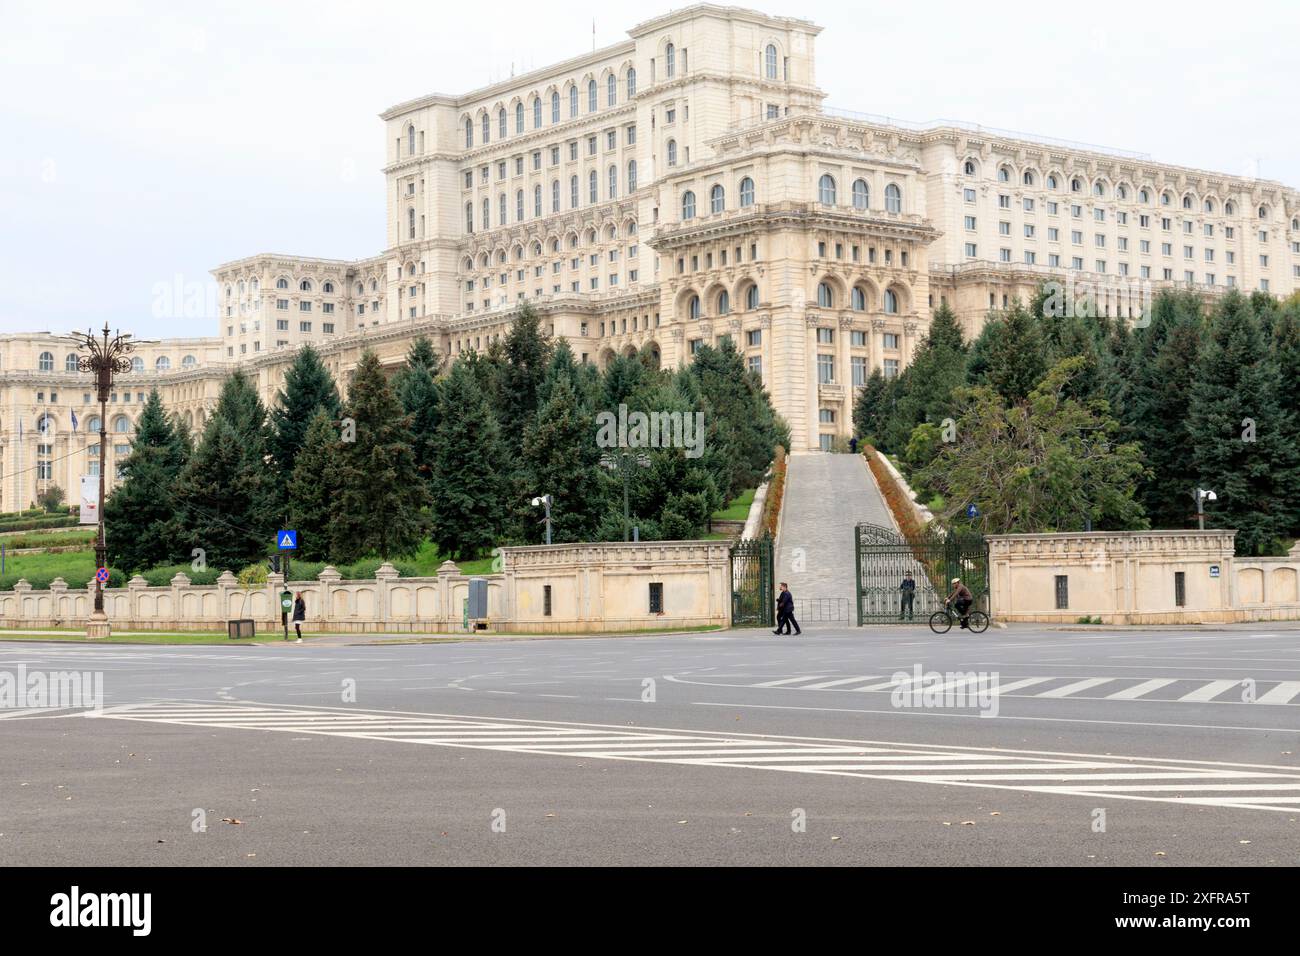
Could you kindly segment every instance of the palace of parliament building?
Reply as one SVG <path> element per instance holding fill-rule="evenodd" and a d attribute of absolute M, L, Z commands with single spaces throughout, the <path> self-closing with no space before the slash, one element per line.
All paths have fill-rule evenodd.
<path fill-rule="evenodd" d="M 301 344 L 312 342 L 342 387 L 366 346 L 395 368 L 419 334 L 450 358 L 503 336 L 525 300 L 535 307 L 547 332 L 566 338 L 577 358 L 603 366 L 617 355 L 645 354 L 668 368 L 688 363 L 698 347 L 730 338 L 791 428 L 793 450 L 815 450 L 851 433 L 854 392 L 875 369 L 896 376 L 925 335 L 933 310 L 946 303 L 973 336 L 988 313 L 1028 299 L 1041 282 L 1054 278 L 1121 293 L 1101 308 L 1132 316 L 1125 290 L 1188 286 L 1210 297 L 1234 287 L 1285 296 L 1300 287 L 1300 192 L 1276 182 L 1157 163 L 1144 155 L 949 123 L 914 125 L 826 109 L 815 71 L 816 24 L 703 3 L 640 23 L 620 43 L 468 93 L 423 95 L 382 112 L 386 150 L 386 234 L 383 251 L 358 262 L 260 253 L 216 266 L 217 334 L 140 345 L 108 408 L 108 477 L 127 454 L 142 401 L 152 388 L 197 434 L 212 411 L 223 378 L 238 367 L 251 376 L 269 403 Z M 74 499 L 81 478 L 98 468 L 98 410 L 89 376 L 77 373 L 69 341 L 50 334 L 0 334 L 0 511 L 27 508 L 43 488 L 57 483 Z"/>

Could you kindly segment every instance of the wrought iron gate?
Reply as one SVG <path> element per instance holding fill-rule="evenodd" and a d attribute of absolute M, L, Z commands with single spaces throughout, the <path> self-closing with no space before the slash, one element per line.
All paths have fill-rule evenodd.
<path fill-rule="evenodd" d="M 868 524 L 858 524 L 855 535 L 858 624 L 878 623 L 925 622 L 935 610 L 942 608 L 953 578 L 961 578 L 975 598 L 975 607 L 989 612 L 988 548 L 983 536 L 972 532 L 941 532 L 931 528 L 908 539 L 892 529 Z M 916 585 L 909 617 L 901 587 L 905 576 L 910 573 Z"/>
<path fill-rule="evenodd" d="M 773 544 L 771 537 L 757 539 L 746 539 L 735 542 L 730 551 L 730 559 L 733 626 L 773 626 L 775 622 Z"/>

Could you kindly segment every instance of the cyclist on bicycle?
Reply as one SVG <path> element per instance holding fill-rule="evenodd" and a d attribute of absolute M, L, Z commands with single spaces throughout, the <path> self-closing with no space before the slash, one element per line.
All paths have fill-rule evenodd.
<path fill-rule="evenodd" d="M 951 582 L 953 590 L 945 602 L 945 606 L 954 606 L 958 614 L 961 628 L 968 628 L 968 612 L 973 603 L 973 596 L 967 587 L 961 582 L 960 578 L 954 578 Z"/>

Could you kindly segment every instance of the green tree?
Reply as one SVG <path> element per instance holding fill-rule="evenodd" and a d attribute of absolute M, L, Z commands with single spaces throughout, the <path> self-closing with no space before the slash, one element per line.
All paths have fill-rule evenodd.
<path fill-rule="evenodd" d="M 339 427 L 324 407 L 318 407 L 308 426 L 302 445 L 295 460 L 294 472 L 288 487 L 288 525 L 299 532 L 299 548 L 294 557 L 309 561 L 327 561 L 331 559 L 331 535 L 334 512 L 338 505 L 339 483 L 337 468 L 340 457 Z"/>
<path fill-rule="evenodd" d="M 1070 379 L 1085 366 L 1081 356 L 1058 363 L 1025 398 L 1010 404 L 990 386 L 967 387 L 957 392 L 961 411 L 955 443 L 945 444 L 921 475 L 922 484 L 945 495 L 944 519 L 958 521 L 970 503 L 977 504 L 985 533 L 1045 532 L 1081 529 L 1088 520 L 1098 529 L 1129 529 L 1145 527 L 1144 515 L 1134 496 L 1143 465 L 1136 445 L 1111 443 L 1118 427 L 1101 400 L 1085 403 L 1070 397 Z"/>
<path fill-rule="evenodd" d="M 552 495 L 553 542 L 591 541 L 607 506 L 600 471 L 600 456 L 596 441 L 596 428 L 593 414 L 581 405 L 569 378 L 561 377 L 551 389 L 549 397 L 539 410 L 535 422 L 525 431 L 522 454 L 527 487 L 524 493 L 528 500 L 546 494 Z M 532 530 L 526 539 L 536 544 L 544 541 L 544 527 L 538 522 L 544 515 L 530 504 Z"/>
<path fill-rule="evenodd" d="M 706 415 L 718 416 L 721 426 L 720 432 L 726 435 L 726 472 L 720 476 L 719 489 L 727 498 L 758 485 L 772 460 L 776 445 L 788 440 L 788 434 L 782 434 L 777 418 L 757 377 L 749 374 L 731 339 L 727 336 L 716 349 L 707 345 L 700 348 L 688 369 L 704 402 L 692 410 L 701 411 L 707 406 Z"/>
<path fill-rule="evenodd" d="M 858 392 L 853 411 L 853 420 L 856 437 L 880 447 L 891 405 L 891 380 L 886 380 L 878 367 L 872 371 L 863 388 Z"/>
<path fill-rule="evenodd" d="M 507 456 L 498 425 L 469 362 L 457 361 L 441 384 L 439 414 L 443 424 L 433 457 L 431 537 L 441 554 L 457 558 L 474 558 L 501 544 L 508 489 Z"/>
<path fill-rule="evenodd" d="M 967 380 L 972 384 L 987 385 L 1009 402 L 1024 400 L 1048 370 L 1046 346 L 1039 322 L 1029 310 L 1017 302 L 1009 309 L 991 315 L 972 348 Z"/>
<path fill-rule="evenodd" d="M 143 570 L 168 562 L 179 553 L 176 491 L 177 483 L 190 451 L 164 409 L 158 392 L 153 389 L 137 423 L 130 454 L 121 467 L 121 479 L 105 502 L 105 532 L 110 562 L 128 572 Z"/>
<path fill-rule="evenodd" d="M 304 344 L 286 371 L 283 388 L 277 393 L 275 405 L 270 414 L 271 429 L 267 447 L 274 461 L 282 492 L 293 475 L 296 457 L 303 445 L 307 429 L 317 410 L 323 408 L 333 420 L 339 419 L 341 404 L 336 384 L 313 345 Z"/>
<path fill-rule="evenodd" d="M 1218 525 L 1237 529 L 1236 550 L 1241 556 L 1277 553 L 1283 535 L 1289 531 L 1300 474 L 1297 469 L 1296 448 L 1287 442 L 1294 429 L 1292 412 L 1280 395 L 1281 373 L 1249 301 L 1234 291 L 1220 300 L 1211 319 L 1192 386 L 1188 418 L 1192 458 L 1200 487 L 1216 491 L 1217 501 L 1206 505 Z"/>
<path fill-rule="evenodd" d="M 427 502 L 426 486 L 418 477 L 410 417 L 404 413 L 391 388 L 376 354 L 367 348 L 355 370 L 344 412 L 356 430 L 352 442 L 342 435 L 337 456 L 337 496 L 330 527 L 331 553 L 336 561 L 349 563 L 369 553 L 385 559 L 412 554 L 419 546 L 423 536 L 424 519 L 421 511 Z"/>
<path fill-rule="evenodd" d="M 539 317 L 531 304 L 525 303 L 521 308 L 504 340 L 503 351 L 503 363 L 500 369 L 500 391 L 497 397 L 499 423 L 507 443 L 518 445 L 525 429 L 534 420 L 539 404 L 539 390 L 546 375 L 553 348 L 550 338 L 542 333 Z"/>

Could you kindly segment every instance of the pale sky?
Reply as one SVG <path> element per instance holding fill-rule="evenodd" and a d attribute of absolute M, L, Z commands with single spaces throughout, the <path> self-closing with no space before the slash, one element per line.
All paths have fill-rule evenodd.
<path fill-rule="evenodd" d="M 4 0 L 0 26 L 0 332 L 80 329 L 106 321 L 144 337 L 216 334 L 215 306 L 181 322 L 150 317 L 158 284 L 211 284 L 211 267 L 259 251 L 348 259 L 375 255 L 385 245 L 382 109 L 429 92 L 459 93 L 591 50 L 593 15 L 599 47 L 623 40 L 630 26 L 686 4 L 497 2 L 467 5 L 399 0 L 281 2 Z M 1299 68 L 1294 40 L 1300 33 L 1300 4 L 1293 2 L 1169 2 L 1095 0 L 1087 4 L 929 2 L 901 4 L 763 0 L 758 10 L 810 19 L 824 28 L 817 42 L 817 79 L 829 106 L 919 121 L 948 119 L 1148 153 L 1156 160 L 1300 185 Z"/>

